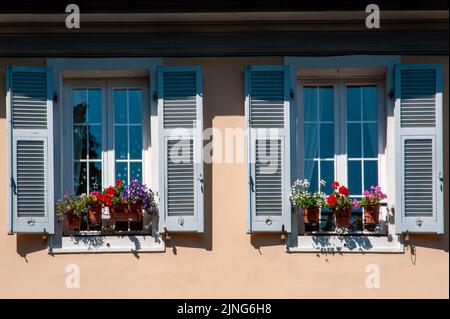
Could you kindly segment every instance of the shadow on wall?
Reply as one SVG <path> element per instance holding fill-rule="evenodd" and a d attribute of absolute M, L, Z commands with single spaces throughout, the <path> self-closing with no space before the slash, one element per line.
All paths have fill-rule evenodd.
<path fill-rule="evenodd" d="M 27 256 L 28 254 L 48 249 L 47 248 L 47 241 L 42 238 L 44 237 L 40 234 L 16 234 L 16 249 L 17 253 L 27 261 Z"/>

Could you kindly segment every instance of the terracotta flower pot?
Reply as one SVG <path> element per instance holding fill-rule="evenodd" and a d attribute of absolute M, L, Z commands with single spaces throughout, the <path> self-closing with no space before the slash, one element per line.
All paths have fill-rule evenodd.
<path fill-rule="evenodd" d="M 67 227 L 70 229 L 80 229 L 82 220 L 81 215 L 72 214 L 68 214 L 66 215 Z"/>
<path fill-rule="evenodd" d="M 140 221 L 142 216 L 142 205 L 140 204 L 125 204 L 121 203 L 121 204 L 116 205 L 109 208 L 109 210 L 110 216 L 113 221 Z"/>
<path fill-rule="evenodd" d="M 92 206 L 91 206 L 88 212 L 88 216 L 89 222 L 93 223 L 91 224 L 101 225 L 102 223 L 102 207 L 99 205 L 94 205 Z"/>
<path fill-rule="evenodd" d="M 320 209 L 320 207 L 315 206 L 311 206 L 309 207 L 303 208 L 303 216 L 304 222 L 305 224 L 312 223 L 316 224 L 319 223 Z"/>
<path fill-rule="evenodd" d="M 336 227 L 346 227 L 350 225 L 351 221 L 351 213 L 352 209 L 351 207 L 348 207 L 340 209 L 339 208 L 335 210 L 336 222 Z"/>
<path fill-rule="evenodd" d="M 370 205 L 364 206 L 364 219 L 365 223 L 370 224 L 378 224 L 379 222 L 380 209 L 380 205 L 378 204 L 374 205 Z"/>

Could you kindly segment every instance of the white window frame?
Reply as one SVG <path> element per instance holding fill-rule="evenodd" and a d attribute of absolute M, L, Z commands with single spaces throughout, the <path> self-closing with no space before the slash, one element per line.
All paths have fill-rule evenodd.
<path fill-rule="evenodd" d="M 144 79 L 140 80 L 132 79 L 106 79 L 104 80 L 91 81 L 75 80 L 67 80 L 63 82 L 64 92 L 64 100 L 62 104 L 64 117 L 63 127 L 64 133 L 63 142 L 65 146 L 65 150 L 64 154 L 66 158 L 63 162 L 64 190 L 73 192 L 74 188 L 73 181 L 73 167 L 67 167 L 67 163 L 74 163 L 73 154 L 73 128 L 72 95 L 73 90 L 80 89 L 95 89 L 100 88 L 102 92 L 102 180 L 101 188 L 107 187 L 115 184 L 115 150 L 114 145 L 115 141 L 114 102 L 113 92 L 117 89 L 140 89 L 142 98 L 141 115 L 142 119 L 141 123 L 142 127 L 142 159 L 138 162 L 142 162 L 142 182 L 145 184 L 152 184 L 151 174 L 147 168 L 152 166 L 152 162 L 149 156 L 149 142 L 150 124 L 149 111 L 150 107 L 148 102 L 149 100 L 148 85 Z M 125 163 L 130 160 L 124 160 Z"/>
<path fill-rule="evenodd" d="M 158 133 L 158 122 L 157 101 L 154 97 L 157 87 L 157 68 L 163 65 L 163 58 L 49 58 L 46 65 L 52 68 L 53 78 L 53 85 L 55 96 L 54 129 L 55 151 L 55 199 L 62 198 L 64 191 L 63 156 L 64 150 L 68 147 L 63 145 L 63 120 L 64 116 L 63 107 L 65 100 L 63 83 L 67 80 L 89 79 L 98 80 L 102 79 L 117 80 L 118 85 L 127 80 L 145 77 L 148 81 L 147 87 L 148 93 L 148 105 L 149 125 L 147 137 L 148 146 L 143 157 L 143 180 L 149 181 L 148 186 L 154 190 L 158 190 L 158 183 L 160 171 L 158 161 L 159 152 Z M 56 223 L 55 235 L 51 236 L 48 245 L 48 252 L 54 254 L 75 253 L 142 252 L 165 252 L 165 243 L 159 231 L 159 224 L 157 215 L 153 224 L 152 236 L 135 235 L 123 236 L 82 236 L 62 237 L 62 223 Z M 107 154 L 114 159 L 114 154 Z"/>
<path fill-rule="evenodd" d="M 299 78 L 308 78 L 314 82 L 329 83 L 331 79 L 340 80 L 350 80 L 351 84 L 364 84 L 368 81 L 371 85 L 374 79 L 383 76 L 381 84 L 384 89 L 381 93 L 385 103 L 385 115 L 379 118 L 379 124 L 385 125 L 379 133 L 386 132 L 385 137 L 379 135 L 379 149 L 379 163 L 378 168 L 386 178 L 381 178 L 379 183 L 382 188 L 388 191 L 387 207 L 382 207 L 383 215 L 390 215 L 386 218 L 387 226 L 386 235 L 350 234 L 344 236 L 331 234 L 327 235 L 299 235 L 299 228 L 302 218 L 298 210 L 292 216 L 292 233 L 288 236 L 285 247 L 287 252 L 362 253 L 404 253 L 403 237 L 395 234 L 395 217 L 391 209 L 395 200 L 395 181 L 386 182 L 387 177 L 392 175 L 395 171 L 395 145 L 393 141 L 395 134 L 393 117 L 394 101 L 389 97 L 394 90 L 394 65 L 400 63 L 400 56 L 341 56 L 337 57 L 284 57 L 284 63 L 290 67 L 291 89 L 294 94 L 292 103 L 294 106 L 291 110 L 291 135 L 294 140 L 291 144 L 292 164 L 291 182 L 302 177 L 302 171 L 298 169 L 302 163 L 302 156 L 297 156 L 298 149 L 301 139 L 299 137 L 301 130 L 296 128 L 300 123 L 300 107 L 301 97 L 299 93 Z M 344 170 L 339 167 L 334 173 L 346 172 L 347 156 L 340 154 L 337 162 L 345 166 Z M 340 174 L 345 176 L 336 175 L 336 179 L 342 183 L 347 183 L 347 174 Z M 346 130 L 346 112 L 341 111 L 339 115 L 345 119 L 339 122 L 345 124 Z M 341 142 L 346 144 L 346 139 Z M 380 151 L 384 147 L 384 153 Z M 340 104 L 345 106 L 345 102 Z"/>
<path fill-rule="evenodd" d="M 347 77 L 331 79 L 320 79 L 320 80 L 304 78 L 299 78 L 297 82 L 298 101 L 297 105 L 299 108 L 297 112 L 298 117 L 296 133 L 296 138 L 299 146 L 297 155 L 299 164 L 299 173 L 301 178 L 305 178 L 304 173 L 304 140 L 303 135 L 305 122 L 303 116 L 304 103 L 303 102 L 303 87 L 333 87 L 334 93 L 334 123 L 334 166 L 335 180 L 348 187 L 348 166 L 347 137 L 347 112 L 346 89 L 349 86 L 377 86 L 377 109 L 378 151 L 377 162 L 378 170 L 377 174 L 378 178 L 378 185 L 385 190 L 386 177 L 385 168 L 385 157 L 383 152 L 381 152 L 385 144 L 385 133 L 386 127 L 383 120 L 386 113 L 384 95 L 385 90 L 382 78 L 374 76 L 365 78 L 351 78 Z M 386 220 L 386 211 L 383 209 L 380 218 L 382 226 Z M 303 221 L 300 217 L 300 232 L 304 234 L 304 228 Z M 383 227 L 378 232 L 378 234 L 386 234 L 387 229 Z M 364 161 L 366 159 L 364 156 L 356 160 Z M 354 197 L 363 195 L 361 194 L 350 194 Z M 358 231 L 353 233 L 354 235 L 364 233 Z M 364 183 L 364 173 L 362 173 L 362 183 Z M 375 160 L 375 158 L 367 158 L 369 160 Z M 334 181 L 325 181 L 329 184 Z M 319 162 L 324 159 L 318 158 Z M 362 165 L 362 172 L 364 168 Z"/>

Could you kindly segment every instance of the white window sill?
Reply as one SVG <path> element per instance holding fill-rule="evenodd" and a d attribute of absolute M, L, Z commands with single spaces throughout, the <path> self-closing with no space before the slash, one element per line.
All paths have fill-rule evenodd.
<path fill-rule="evenodd" d="M 300 253 L 404 253 L 404 246 L 400 236 L 396 235 L 382 236 L 359 236 L 320 235 L 316 236 L 290 236 L 285 250 L 289 253 L 299 252 Z"/>
<path fill-rule="evenodd" d="M 123 252 L 132 253 L 157 252 L 165 252 L 165 244 L 161 237 L 162 236 L 151 237 L 153 236 L 134 236 L 131 235 L 127 236 L 81 236 L 63 237 L 56 241 L 51 240 L 49 244 L 48 250 L 50 254 L 83 253 L 119 253 Z M 54 245 L 53 242 L 58 242 L 58 246 Z"/>

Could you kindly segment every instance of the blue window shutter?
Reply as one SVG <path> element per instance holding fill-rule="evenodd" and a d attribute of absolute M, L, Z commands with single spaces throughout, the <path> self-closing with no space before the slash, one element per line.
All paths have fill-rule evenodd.
<path fill-rule="evenodd" d="M 443 210 L 443 133 L 442 104 L 443 100 L 442 91 L 442 73 L 440 65 L 416 64 L 402 64 L 396 66 L 396 100 L 395 105 L 396 133 L 396 210 L 396 232 L 420 232 L 443 233 L 444 229 Z"/>
<path fill-rule="evenodd" d="M 161 225 L 171 232 L 203 232 L 204 226 L 203 207 L 204 197 L 203 181 L 202 132 L 203 128 L 202 91 L 202 81 L 201 68 L 188 66 L 177 67 L 167 66 L 158 68 L 158 104 L 160 143 L 160 159 L 162 174 L 160 174 L 160 209 L 163 211 Z"/>
<path fill-rule="evenodd" d="M 245 77 L 246 99 L 246 120 L 248 131 L 247 164 L 248 188 L 247 220 L 249 232 L 291 232 L 291 206 L 289 200 L 290 174 L 290 91 L 288 66 L 251 65 L 246 68 Z"/>
<path fill-rule="evenodd" d="M 45 67 L 14 67 L 8 67 L 7 91 L 8 141 L 9 145 L 8 169 L 9 185 L 8 189 L 9 195 L 9 210 L 8 233 L 54 233 L 54 190 L 53 167 L 53 92 L 49 69 Z"/>

